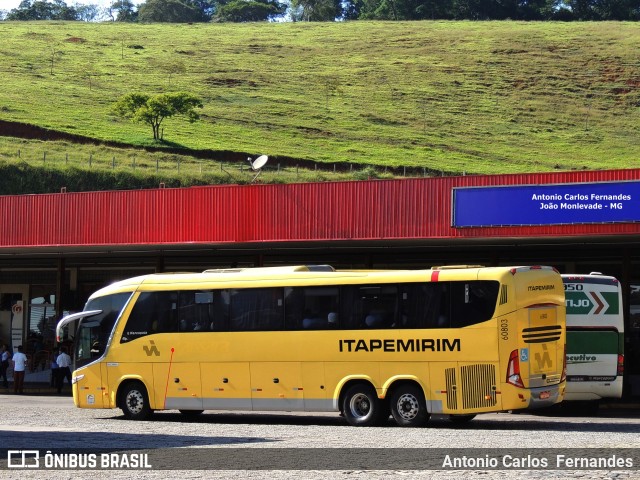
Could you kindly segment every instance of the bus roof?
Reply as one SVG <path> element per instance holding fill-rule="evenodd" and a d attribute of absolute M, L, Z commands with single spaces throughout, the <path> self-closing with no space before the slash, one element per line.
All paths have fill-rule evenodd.
<path fill-rule="evenodd" d="M 283 286 L 290 282 L 294 286 L 300 282 L 307 285 L 329 285 L 333 284 L 409 282 L 476 279 L 481 270 L 498 280 L 504 275 L 511 277 L 519 272 L 529 270 L 555 270 L 551 267 L 544 266 L 526 267 L 497 267 L 465 266 L 435 267 L 431 269 L 411 270 L 337 270 L 328 265 L 295 265 L 290 266 L 214 269 L 197 272 L 154 273 L 118 281 L 95 292 L 91 298 L 113 293 L 151 289 L 168 290 L 177 286 L 199 288 L 209 288 L 216 284 L 223 284 L 228 288 L 257 288 L 256 282 L 268 280 L 274 282 L 274 286 Z"/>

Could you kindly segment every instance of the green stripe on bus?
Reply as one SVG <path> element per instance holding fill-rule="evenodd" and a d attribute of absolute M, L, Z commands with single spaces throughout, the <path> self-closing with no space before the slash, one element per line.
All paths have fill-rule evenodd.
<path fill-rule="evenodd" d="M 582 353 L 601 354 L 617 354 L 619 346 L 618 339 L 618 333 L 610 331 L 567 331 L 567 354 L 578 354 Z"/>

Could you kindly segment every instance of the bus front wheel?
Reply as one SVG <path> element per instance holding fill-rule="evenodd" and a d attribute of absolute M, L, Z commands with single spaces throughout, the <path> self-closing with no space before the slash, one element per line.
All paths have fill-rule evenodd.
<path fill-rule="evenodd" d="M 376 425 L 382 412 L 382 406 L 377 397 L 375 389 L 368 385 L 364 384 L 357 384 L 348 388 L 343 398 L 342 411 L 347 422 L 353 426 L 369 426 Z"/>
<path fill-rule="evenodd" d="M 150 408 L 147 392 L 143 384 L 139 382 L 131 382 L 124 386 L 121 397 L 120 407 L 122 410 L 126 418 L 136 420 L 143 420 L 149 417 L 152 412 Z"/>
<path fill-rule="evenodd" d="M 429 419 L 430 415 L 427 410 L 426 403 L 422 390 L 414 385 L 406 385 L 398 387 L 393 393 L 390 402 L 392 415 L 399 426 L 406 427 L 419 427 L 424 425 Z"/>

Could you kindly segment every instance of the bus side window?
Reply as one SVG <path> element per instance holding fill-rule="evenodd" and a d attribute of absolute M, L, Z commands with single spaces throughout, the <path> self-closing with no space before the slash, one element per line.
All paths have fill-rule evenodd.
<path fill-rule="evenodd" d="M 301 287 L 297 288 L 288 288 L 285 292 L 286 299 L 285 304 L 286 319 L 287 329 L 322 330 L 329 328 L 336 328 L 338 325 L 338 297 L 339 291 L 338 287 Z"/>
<path fill-rule="evenodd" d="M 210 331 L 224 331 L 228 329 L 229 308 L 230 304 L 229 299 L 230 298 L 228 290 L 217 290 L 213 292 L 213 303 L 209 305 L 210 318 L 209 327 L 208 327 Z"/>
<path fill-rule="evenodd" d="M 364 319 L 361 302 L 359 296 L 359 287 L 355 285 L 345 285 L 340 288 L 340 297 L 341 301 L 339 314 L 341 329 L 357 329 L 361 328 Z"/>
<path fill-rule="evenodd" d="M 266 331 L 281 330 L 283 326 L 284 301 L 282 288 L 258 288 L 254 289 L 238 289 L 230 290 L 230 315 L 229 322 L 230 330 L 235 331 Z"/>
<path fill-rule="evenodd" d="M 121 339 L 121 343 L 125 343 L 153 332 L 152 331 L 152 325 L 158 323 L 154 317 L 155 309 L 155 298 L 152 292 L 142 292 L 139 296 L 130 314 Z"/>
<path fill-rule="evenodd" d="M 472 325 L 486 321 L 492 318 L 494 313 L 498 295 L 499 287 L 499 282 L 495 281 L 473 281 L 469 282 L 452 282 L 452 326 L 458 328 Z"/>
<path fill-rule="evenodd" d="M 122 343 L 127 342 L 148 334 L 170 332 L 176 331 L 175 317 L 172 313 L 171 304 L 175 305 L 177 297 L 176 292 L 142 292 L 139 296 L 130 314 L 125 327 L 121 341 Z"/>
<path fill-rule="evenodd" d="M 212 314 L 210 308 L 214 301 L 214 291 L 181 291 L 179 297 L 179 303 L 180 331 L 206 331 L 210 329 Z"/>
<path fill-rule="evenodd" d="M 400 300 L 400 310 L 398 320 L 396 323 L 396 328 L 446 328 L 449 326 L 448 291 L 447 282 L 425 282 L 423 283 L 413 283 L 400 285 L 399 302 Z"/>
<path fill-rule="evenodd" d="M 285 329 L 290 330 L 297 330 L 302 328 L 302 321 L 304 313 L 304 288 L 300 287 L 285 287 L 284 291 L 285 313 Z"/>
<path fill-rule="evenodd" d="M 394 285 L 371 285 L 360 287 L 360 301 L 361 305 L 359 309 L 363 318 L 362 328 L 373 329 L 378 329 L 389 328 L 395 324 L 398 307 L 398 288 Z"/>

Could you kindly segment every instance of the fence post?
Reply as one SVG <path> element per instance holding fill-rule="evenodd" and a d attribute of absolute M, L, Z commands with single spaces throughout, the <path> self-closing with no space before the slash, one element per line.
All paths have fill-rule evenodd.
<path fill-rule="evenodd" d="M 43 152 L 43 164 L 46 163 L 46 152 L 47 151 Z"/>
<path fill-rule="evenodd" d="M 112 159 L 112 169 L 116 168 L 115 167 L 115 156 L 113 156 Z"/>
<path fill-rule="evenodd" d="M 18 151 L 18 158 L 21 158 L 21 152 L 19 148 Z"/>
<path fill-rule="evenodd" d="M 92 154 L 90 154 L 89 163 L 90 168 L 92 165 Z"/>
<path fill-rule="evenodd" d="M 68 162 L 68 152 L 65 156 L 65 164 L 69 163 Z"/>
<path fill-rule="evenodd" d="M 158 173 L 159 169 L 159 160 L 160 159 L 156 158 L 156 174 Z"/>

